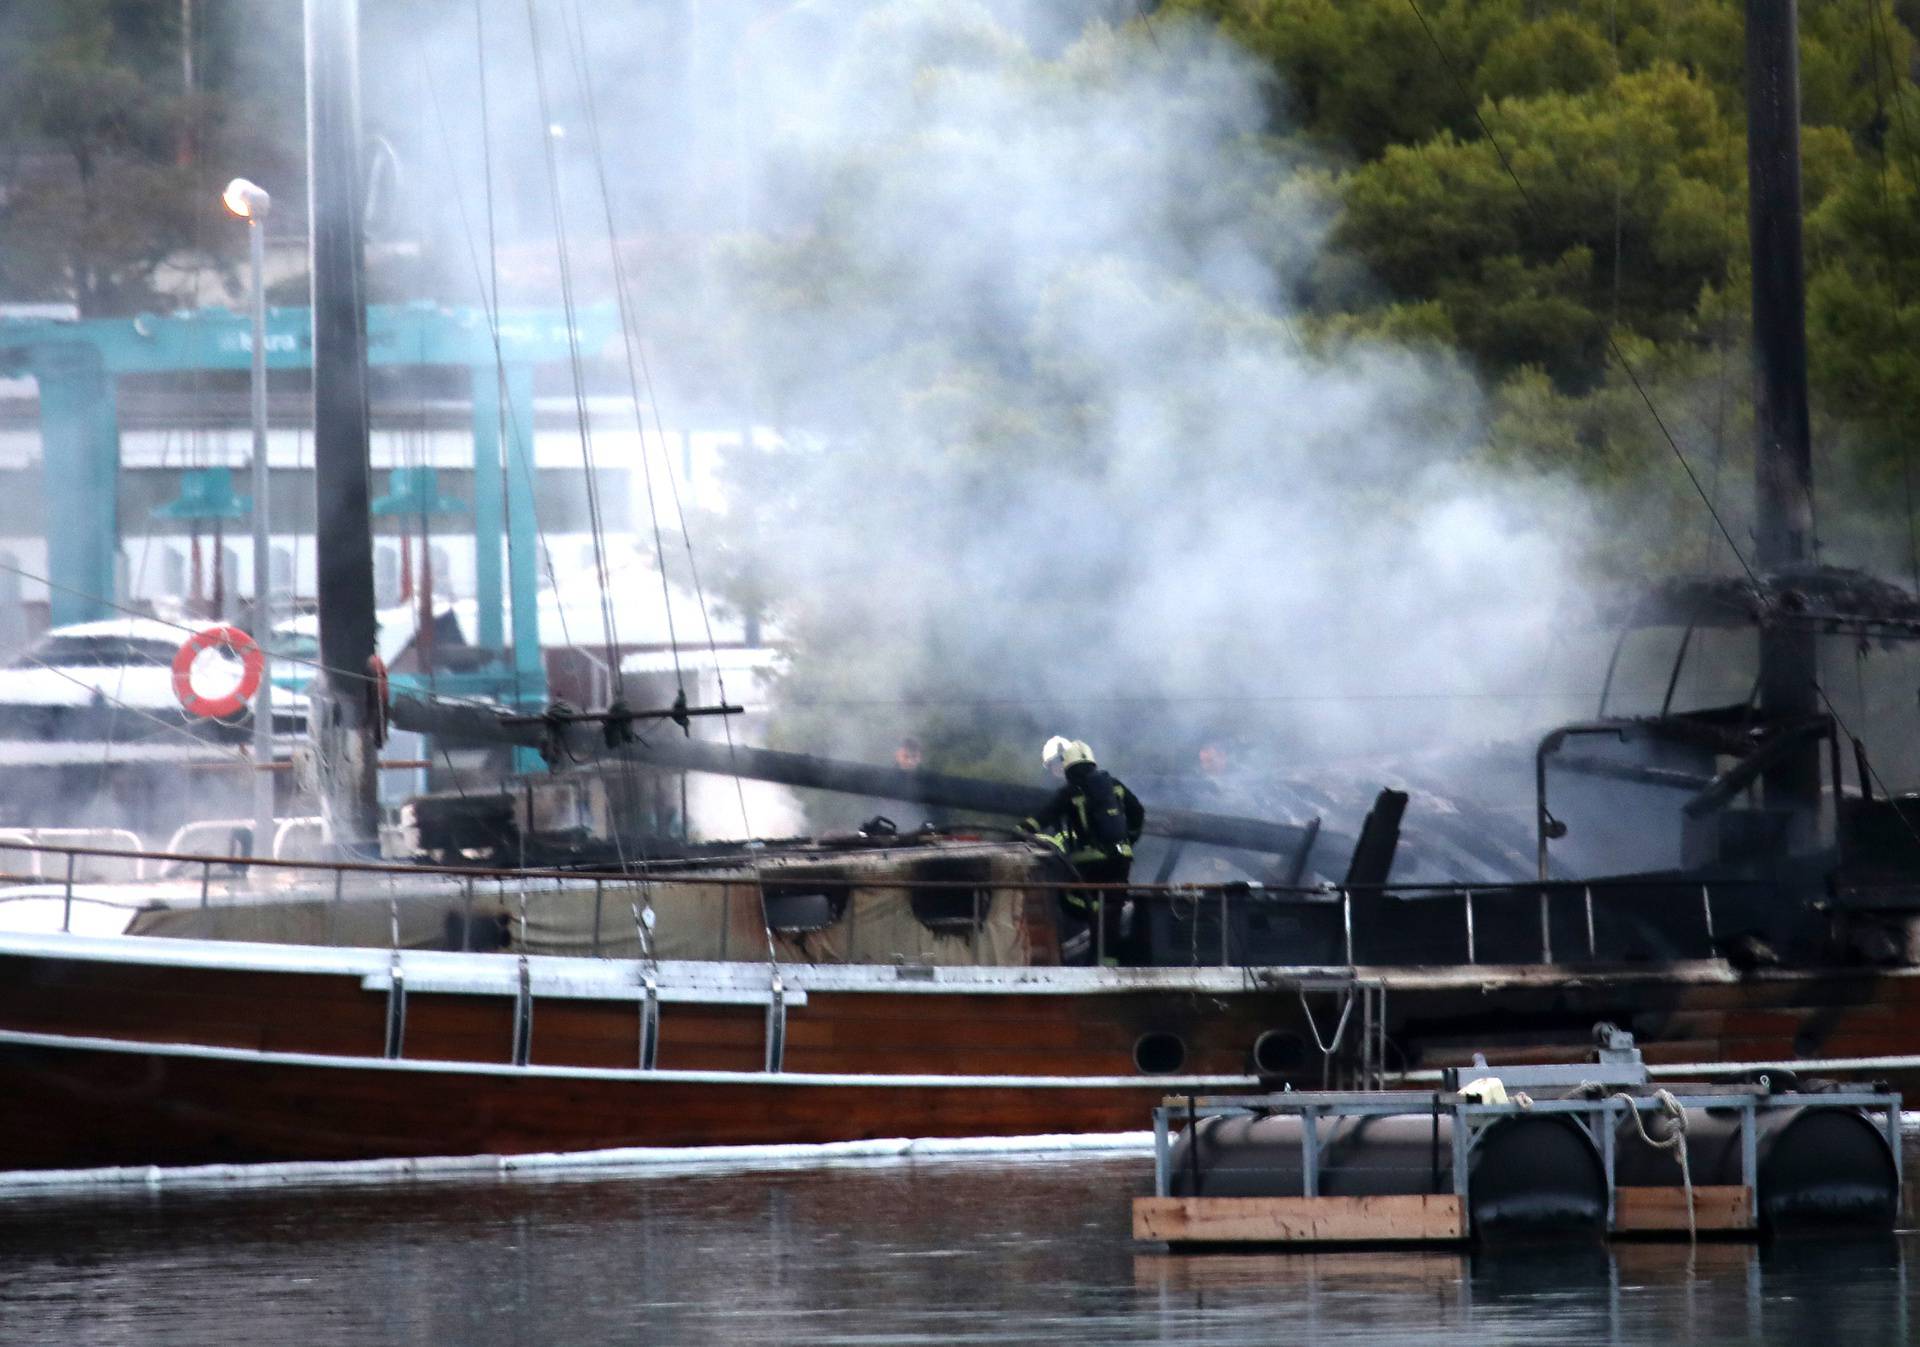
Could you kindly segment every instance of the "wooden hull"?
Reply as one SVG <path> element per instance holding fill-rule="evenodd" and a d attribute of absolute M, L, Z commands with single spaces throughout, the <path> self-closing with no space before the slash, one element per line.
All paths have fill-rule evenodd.
<path fill-rule="evenodd" d="M 650 968 L 628 961 L 51 936 L 0 936 L 0 1169 L 523 1153 L 618 1147 L 849 1141 L 875 1137 L 979 1136 L 1139 1130 L 1163 1094 L 1323 1084 L 1322 1043 L 1357 1041 L 1357 1022 L 1338 1033 L 1343 970 L 915 968 L 690 963 Z M 1446 1065 L 1583 1060 L 1598 1020 L 1633 1030 L 1651 1063 L 1876 1059 L 1839 1074 L 1886 1080 L 1909 1094 L 1920 1084 L 1920 978 L 1911 970 L 1738 974 L 1716 962 L 1648 967 L 1489 967 L 1355 970 L 1386 987 L 1388 1070 L 1418 1073 Z M 650 1024 L 658 1054 L 642 1071 Z"/>
<path fill-rule="evenodd" d="M 183 1049 L 8 1035 L 0 1038 L 0 1079 L 7 1083 L 0 1124 L 11 1168 L 78 1168 L 108 1165 L 171 1165 L 580 1151 L 636 1146 L 800 1144 L 888 1137 L 954 1137 L 1138 1130 L 1164 1092 L 1153 1083 L 1085 1084 L 1014 1079 L 945 1083 L 925 1077 L 861 1084 L 835 1078 L 750 1073 L 606 1072 L 314 1058 L 296 1055 Z"/>

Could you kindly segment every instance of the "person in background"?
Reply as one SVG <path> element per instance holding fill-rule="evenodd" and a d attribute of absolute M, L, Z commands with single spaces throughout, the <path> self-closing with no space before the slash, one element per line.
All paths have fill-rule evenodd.
<path fill-rule="evenodd" d="M 901 771 L 917 771 L 922 768 L 924 760 L 923 746 L 918 738 L 908 735 L 901 740 L 894 753 L 895 766 Z"/>
<path fill-rule="evenodd" d="M 1043 765 L 1064 783 L 1047 804 L 1023 822 L 1022 829 L 1061 850 L 1081 879 L 1091 884 L 1125 884 L 1129 878 L 1135 845 L 1143 829 L 1145 812 L 1139 799 L 1111 774 L 1099 768 L 1087 743 L 1054 735 L 1043 748 Z M 1091 963 L 1104 945 L 1104 962 L 1119 963 L 1127 895 L 1122 890 L 1063 890 L 1062 962 Z M 1096 940 L 1095 921 L 1101 928 Z"/>

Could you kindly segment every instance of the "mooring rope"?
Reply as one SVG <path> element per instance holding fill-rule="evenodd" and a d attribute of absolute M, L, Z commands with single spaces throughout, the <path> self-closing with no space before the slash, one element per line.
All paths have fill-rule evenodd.
<path fill-rule="evenodd" d="M 1656 1141 L 1646 1130 L 1636 1098 L 1622 1091 L 1613 1096 L 1627 1104 L 1627 1112 L 1643 1142 L 1652 1148 L 1672 1151 L 1676 1156 L 1681 1172 L 1686 1199 L 1690 1243 L 1697 1243 L 1697 1234 L 1694 1192 L 1686 1143 L 1688 1126 L 1685 1111 L 1671 1092 L 1663 1088 L 1655 1091 L 1653 1097 L 1674 1123 L 1668 1137 Z"/>

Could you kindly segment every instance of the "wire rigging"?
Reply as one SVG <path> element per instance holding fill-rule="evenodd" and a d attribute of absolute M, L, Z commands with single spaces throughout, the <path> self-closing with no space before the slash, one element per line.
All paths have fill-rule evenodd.
<path fill-rule="evenodd" d="M 637 365 L 642 376 L 658 442 L 661 447 L 671 502 L 686 556 L 690 578 L 703 627 L 708 651 L 714 667 L 717 693 L 722 704 L 728 702 L 725 674 L 719 655 L 710 607 L 706 599 L 676 474 L 665 451 L 666 437 L 650 368 L 642 346 L 637 349 Z M 730 717 L 721 716 L 721 724 L 727 745 L 743 827 L 749 836 L 753 834 L 742 778 L 738 769 L 737 749 Z M 587 49 L 583 41 L 581 52 L 582 79 L 591 80 Z"/>
<path fill-rule="evenodd" d="M 562 34 L 587 118 L 591 155 L 600 200 L 625 356 L 625 364 L 660 579 L 662 599 L 679 703 L 685 705 L 686 692 L 651 465 L 647 447 L 645 416 L 636 367 L 636 324 L 614 219 L 596 98 L 585 54 L 584 27 L 577 12 L 563 5 L 560 10 Z M 630 756 L 622 754 L 616 758 L 619 779 L 627 792 L 629 812 L 638 808 L 642 787 L 640 772 Z M 617 664 L 609 670 L 612 697 L 624 703 L 624 680 Z M 609 743 L 615 743 L 618 732 L 631 732 L 630 724 L 610 734 Z M 615 829 L 616 852 L 625 858 Z M 648 859 L 643 841 L 641 859 Z"/>
<path fill-rule="evenodd" d="M 607 177 L 596 98 L 587 59 L 584 33 L 576 4 L 561 10 L 562 27 L 586 109 L 592 155 L 602 207 L 626 358 L 625 362 L 640 449 L 639 454 L 661 582 L 662 599 L 677 690 L 684 694 L 685 686 L 651 462 L 647 448 L 645 416 L 637 364 L 645 357 L 637 348 L 635 333 L 636 324 L 625 265 L 620 253 Z M 651 380 L 648 376 L 648 402 L 652 401 Z M 664 438 L 659 446 L 665 456 Z"/>
<path fill-rule="evenodd" d="M 577 309 L 555 135 L 553 129 L 536 0 L 525 0 L 531 49 L 531 61 L 540 118 L 543 155 L 552 210 L 563 311 L 566 319 L 570 370 L 585 476 L 585 488 L 609 669 L 618 676 L 618 638 L 608 568 L 577 319 Z"/>
<path fill-rule="evenodd" d="M 483 286 L 483 305 L 488 313 L 495 352 L 496 406 L 498 413 L 495 429 L 497 442 L 507 443 L 506 424 L 510 419 L 506 372 L 498 335 L 499 280 L 489 96 L 484 15 L 485 0 L 474 0 L 475 45 L 482 156 L 482 186 L 487 236 L 488 280 Z M 503 454 L 500 466 L 500 500 L 507 501 L 512 477 L 512 458 Z M 515 658 L 511 664 L 515 703 L 522 703 L 526 692 L 521 684 L 521 661 Z M 436 99 L 435 114 L 448 149 L 449 170 L 455 172 L 450 139 Z M 474 242 L 469 229 L 468 244 L 471 253 Z M 423 39 L 420 48 L 424 65 L 425 47 Z M 465 226 L 464 201 L 460 212 Z M 529 500 L 533 497 L 529 474 Z M 513 545 L 509 537 L 509 556 Z M 539 544 L 544 551 L 544 537 Z"/>
<path fill-rule="evenodd" d="M 486 270 L 482 268 L 473 226 L 468 214 L 450 132 L 439 97 L 438 85 L 424 41 L 419 42 L 417 52 L 454 187 L 453 195 L 482 304 L 493 354 L 505 449 L 502 460 L 503 500 L 511 499 L 505 488 L 517 465 L 529 503 L 535 499 L 534 446 L 527 441 L 534 431 L 530 422 L 525 436 L 510 410 L 498 296 L 497 252 L 492 241 L 493 217 L 490 132 L 484 119 L 481 126 L 483 159 L 486 163 L 487 214 L 489 234 L 489 254 L 493 283 L 489 289 Z M 536 563 L 545 573 L 549 589 L 555 594 L 555 608 L 564 644 L 573 645 L 564 603 L 559 603 L 560 591 L 547 532 L 535 511 L 532 520 L 538 544 Z M 515 700 L 521 696 L 516 662 Z M 483 47 L 481 57 L 483 86 L 485 60 Z"/>

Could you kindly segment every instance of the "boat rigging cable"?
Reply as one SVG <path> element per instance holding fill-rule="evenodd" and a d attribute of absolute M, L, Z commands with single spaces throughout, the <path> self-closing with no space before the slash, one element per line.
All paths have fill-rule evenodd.
<path fill-rule="evenodd" d="M 534 80 L 540 121 L 540 135 L 553 219 L 560 287 L 570 357 L 569 365 L 585 478 L 585 490 L 609 672 L 618 678 L 619 646 L 608 568 L 577 319 L 577 307 L 559 171 L 558 152 L 543 59 L 536 0 L 525 0 Z"/>
<path fill-rule="evenodd" d="M 570 40 L 574 47 L 577 75 L 585 94 L 594 157 L 607 214 L 607 231 L 629 360 L 629 379 L 637 368 L 646 388 L 646 404 L 652 413 L 656 442 L 661 447 L 664 472 L 710 657 L 713 662 L 719 703 L 727 704 L 725 676 L 686 517 L 677 477 L 666 451 L 667 442 L 658 399 L 643 344 L 634 342 L 634 320 L 624 265 L 619 256 L 609 194 L 607 190 L 596 103 L 592 95 L 592 74 L 582 21 L 575 0 Z M 730 717 L 721 716 L 744 831 L 753 835 Z M 667 612 L 676 670 L 683 695 L 684 687 L 669 601 Z M 655 513 L 656 546 L 661 546 L 650 467 L 646 477 L 650 511 Z M 640 417 L 640 389 L 633 387 L 636 417 Z M 659 560 L 665 589 L 666 569 L 663 550 Z M 642 463 L 647 464 L 642 423 Z M 563 30 L 567 27 L 563 8 Z"/>
<path fill-rule="evenodd" d="M 485 74 L 484 45 L 480 59 L 483 116 L 481 132 L 489 241 L 488 249 L 493 280 L 490 289 L 481 263 L 450 134 L 439 97 L 438 84 L 424 42 L 417 40 L 416 51 L 453 183 L 453 197 L 461 223 L 493 351 L 505 449 L 501 468 L 503 480 L 518 467 L 529 502 L 535 500 L 536 474 L 534 444 L 523 442 L 522 427 L 507 412 L 505 359 L 500 327 L 497 257 L 493 240 L 494 212 L 492 200 L 491 139 L 485 115 Z M 549 587 L 556 596 L 555 610 L 564 643 L 573 645 L 564 604 L 558 602 L 559 586 L 547 532 L 536 511 L 531 518 L 538 543 L 536 562 L 545 572 Z M 518 666 L 515 662 L 515 694 L 517 702 L 524 691 L 518 684 Z M 531 436 L 534 428 L 530 421 L 526 429 Z M 475 0 L 477 24 L 480 0 Z"/>
<path fill-rule="evenodd" d="M 600 201 L 626 360 L 626 370 L 641 465 L 660 576 L 662 600 L 676 682 L 676 708 L 683 716 L 687 701 L 650 460 L 647 452 L 645 420 L 637 374 L 634 324 L 628 288 L 613 215 L 596 104 L 582 46 L 568 20 L 568 12 L 563 6 L 560 12 L 562 36 L 585 109 L 589 128 L 590 154 Z M 616 756 L 616 769 L 627 791 L 630 806 L 638 803 L 641 787 L 639 770 L 628 755 Z M 604 727 L 606 744 L 611 748 L 635 734 L 632 720 L 608 721 Z M 617 662 L 611 670 L 613 705 L 625 706 L 623 678 Z M 686 729 L 684 718 L 677 721 Z"/>
<path fill-rule="evenodd" d="M 1761 588 L 1759 579 L 1652 400 L 1633 365 L 1626 356 L 1612 332 L 1608 331 L 1604 338 L 1605 345 L 1632 385 L 1677 461 L 1740 565 L 1757 589 Z M 1430 42 L 1438 58 L 1466 104 L 1536 225 L 1543 224 L 1543 215 L 1514 168 L 1506 152 L 1480 112 L 1478 104 L 1421 9 L 1417 0 L 1406 1 Z"/>
<path fill-rule="evenodd" d="M 640 460 L 661 583 L 663 608 L 678 692 L 684 697 L 685 688 L 650 457 L 647 451 L 645 417 L 637 367 L 643 356 L 636 348 L 635 324 L 625 266 L 620 254 L 607 178 L 597 108 L 576 9 L 571 25 L 568 21 L 569 9 L 561 8 L 561 24 L 587 115 L 591 153 L 600 195 L 626 359 L 625 364 L 640 451 Z M 648 401 L 655 401 L 649 373 Z M 660 443 L 664 461 L 666 447 L 663 436 Z"/>
<path fill-rule="evenodd" d="M 526 0 L 526 13 L 540 124 L 539 130 L 551 202 L 575 411 L 581 449 L 593 555 L 606 651 L 610 699 L 618 700 L 620 672 L 617 626 L 612 603 L 584 377 L 571 264 L 559 175 L 558 154 L 546 83 L 535 0 Z M 622 872 L 629 868 L 621 826 L 616 822 L 609 830 L 617 862 Z M 552 583 L 556 610 L 565 611 L 557 579 Z M 485 55 L 483 44 L 480 55 L 483 67 Z M 564 736 L 556 738 L 564 750 Z M 491 260 L 497 269 L 497 251 Z"/>
<path fill-rule="evenodd" d="M 475 45 L 482 156 L 482 192 L 486 221 L 489 269 L 487 280 L 481 283 L 483 311 L 487 313 L 495 354 L 496 404 L 500 412 L 494 429 L 499 442 L 505 444 L 518 437 L 518 427 L 508 430 L 510 421 L 505 364 L 498 333 L 499 281 L 496 218 L 493 189 L 489 93 L 485 56 L 486 49 L 483 0 L 474 0 Z M 446 124 L 433 88 L 424 38 L 416 37 L 416 48 L 427 74 L 435 115 L 447 153 L 448 171 L 457 178 L 457 169 Z M 513 460 L 508 452 L 498 464 L 501 480 L 498 488 L 502 502 L 506 501 Z M 515 704 L 520 704 L 524 696 L 518 659 L 511 661 Z M 472 231 L 467 225 L 464 201 L 457 185 L 455 191 L 470 254 L 474 253 Z M 534 500 L 532 473 L 528 473 L 528 501 Z M 475 255 L 476 282 L 481 282 Z M 513 544 L 509 535 L 509 555 Z M 550 552 L 546 559 L 551 570 Z M 544 536 L 539 545 L 544 550 Z"/>
<path fill-rule="evenodd" d="M 626 356 L 627 372 L 662 586 L 662 595 L 677 686 L 676 708 L 685 708 L 687 698 L 674 618 L 656 495 L 645 439 L 645 422 L 639 378 L 643 373 L 668 480 L 675 481 L 665 450 L 666 442 L 650 371 L 635 340 L 636 323 L 624 264 L 620 256 L 586 42 L 577 4 L 571 8 L 562 0 L 559 10 L 563 39 L 567 45 L 587 116 L 591 154 L 602 203 L 606 234 Z M 678 514 L 697 602 L 708 639 L 721 705 L 726 706 L 724 675 L 683 512 Z M 721 714 L 744 835 L 754 836 L 729 717 Z M 534 65 L 543 122 L 549 115 L 538 45 L 535 0 L 526 0 L 530 30 L 534 35 Z M 772 928 L 763 903 L 761 913 L 767 959 L 776 997 L 782 981 Z M 585 410 L 577 346 L 573 346 L 576 394 L 581 400 L 583 449 L 591 450 L 585 435 Z M 623 778 L 637 794 L 637 768 L 629 754 L 619 754 Z M 556 189 L 556 225 L 559 229 L 556 158 L 551 136 L 546 137 L 550 180 Z M 601 527 L 589 456 L 589 501 L 599 547 Z M 604 561 L 600 573 L 602 597 L 609 624 L 613 619 Z M 571 290 L 563 281 L 563 302 L 567 303 L 571 323 Z M 610 637 L 610 661 L 617 679 L 619 667 Z M 609 747 L 618 742 L 613 726 L 609 724 Z M 750 867 L 758 880 L 758 859 L 750 857 Z M 674 488 L 675 508 L 680 510 L 677 482 Z M 631 735 L 630 722 L 621 728 Z"/>
<path fill-rule="evenodd" d="M 635 342 L 635 322 L 624 264 L 621 258 L 606 175 L 602 140 L 583 27 L 576 4 L 570 9 L 563 0 L 560 9 L 562 31 L 569 48 L 588 119 L 590 146 L 602 203 L 639 444 L 677 686 L 676 708 L 685 709 L 687 698 L 672 607 L 659 514 L 645 438 L 645 420 L 638 377 L 643 372 L 667 477 L 675 481 L 649 367 L 644 360 L 644 350 Z M 708 640 L 721 706 L 726 707 L 724 675 L 682 511 L 678 517 L 697 602 Z M 754 834 L 738 764 L 730 718 L 723 710 L 720 718 L 725 734 L 743 832 L 750 839 Z M 776 1001 L 783 984 L 774 936 L 763 898 L 761 913 L 767 960 Z M 624 780 L 637 782 L 637 767 L 629 754 L 619 754 Z M 758 884 L 760 876 L 759 857 L 749 856 L 749 866 Z M 675 507 L 679 509 L 677 482 L 674 489 Z M 527 0 L 530 16 L 534 0 Z"/>

